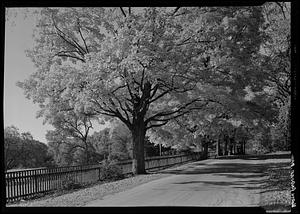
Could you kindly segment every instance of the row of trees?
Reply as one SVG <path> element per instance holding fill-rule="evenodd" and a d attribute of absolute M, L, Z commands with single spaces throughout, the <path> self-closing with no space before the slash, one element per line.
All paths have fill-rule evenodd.
<path fill-rule="evenodd" d="M 48 149 L 47 145 L 43 143 L 33 139 L 32 135 L 28 132 L 20 133 L 18 129 L 14 126 L 9 126 L 4 129 L 4 162 L 5 170 L 16 168 L 25 168 L 46 167 L 53 166 L 54 164 L 52 156 L 48 154 Z"/>
<path fill-rule="evenodd" d="M 153 142 L 162 140 L 167 144 L 180 148 L 192 146 L 201 148 L 202 142 L 213 141 L 225 144 L 224 154 L 228 153 L 227 145 L 234 144 L 238 141 L 243 142 L 260 132 L 283 136 L 287 146 L 289 142 L 289 116 L 290 103 L 286 102 L 290 97 L 290 28 L 290 7 L 288 3 L 267 3 L 261 6 L 237 7 L 216 7 L 144 8 L 140 9 L 124 8 L 43 8 L 39 10 L 39 22 L 36 27 L 36 42 L 33 48 L 27 52 L 37 69 L 28 79 L 18 84 L 24 91 L 27 98 L 40 105 L 39 117 L 44 117 L 46 123 L 52 124 L 57 129 L 47 135 L 49 139 L 54 145 L 56 141 L 82 149 L 87 163 L 94 153 L 88 149 L 90 133 L 94 123 L 116 118 L 126 126 L 132 137 L 133 174 L 145 173 L 144 156 L 144 148 L 146 135 Z M 242 136 L 231 134 L 240 131 Z M 98 137 L 105 137 L 104 130 Z"/>
<path fill-rule="evenodd" d="M 4 129 L 5 166 L 5 170 L 14 169 L 45 167 L 66 166 L 88 164 L 96 164 L 104 160 L 114 160 L 119 161 L 132 159 L 132 139 L 129 131 L 125 125 L 117 121 L 113 121 L 110 126 L 92 134 L 88 138 L 86 144 L 74 138 L 65 138 L 59 130 L 52 130 L 47 132 L 46 137 L 48 142 L 46 144 L 33 139 L 32 135 L 28 132 L 20 133 L 18 129 L 14 126 L 9 126 Z M 165 147 L 159 148 L 159 145 L 153 145 L 149 140 L 145 140 L 145 156 L 158 156 L 167 152 L 175 152 Z"/>
<path fill-rule="evenodd" d="M 158 135 L 152 139 L 159 139 L 159 135 L 166 141 L 172 144 L 189 142 L 195 146 L 200 143 L 208 142 L 211 148 L 215 148 L 217 155 L 232 154 L 237 145 L 240 152 L 244 153 L 247 147 L 248 152 L 261 153 L 279 150 L 289 150 L 291 142 L 290 135 L 290 103 L 291 95 L 290 46 L 290 5 L 287 3 L 268 3 L 260 7 L 263 18 L 263 22 L 260 24 L 261 40 L 258 51 L 251 54 L 253 62 L 246 64 L 248 60 L 247 55 L 241 55 L 243 61 L 240 65 L 247 65 L 241 69 L 247 70 L 246 74 L 240 71 L 240 74 L 250 75 L 245 78 L 241 78 L 231 84 L 226 83 L 227 94 L 221 91 L 217 91 L 219 85 L 207 89 L 207 94 L 212 95 L 217 103 L 211 103 L 203 108 L 198 112 L 193 112 L 180 118 L 157 130 L 153 130 L 151 134 Z M 231 64 L 229 68 L 235 71 L 240 69 Z M 230 78 L 232 73 L 228 72 L 225 78 Z M 257 34 L 253 37 L 257 38 Z M 258 75 L 256 79 L 254 75 Z"/>
<path fill-rule="evenodd" d="M 56 165 L 62 166 L 88 164 L 96 164 L 104 160 L 114 160 L 119 161 L 132 159 L 132 139 L 131 134 L 127 127 L 119 121 L 114 120 L 107 127 L 88 136 L 86 142 L 84 142 L 79 139 L 63 136 L 61 130 L 52 130 L 47 132 L 46 137 L 49 149 L 48 150 L 49 154 L 53 156 Z M 145 141 L 145 156 L 157 156 L 161 155 L 159 145 L 155 145 L 147 139 Z M 164 145 L 161 150 L 162 154 L 163 153 L 171 149 Z"/>
<path fill-rule="evenodd" d="M 63 132 L 63 129 L 57 129 L 47 132 L 46 136 L 47 142 L 48 140 L 49 151 L 54 157 L 56 164 L 61 166 L 69 165 L 92 164 L 98 163 L 104 159 L 125 160 L 130 159 L 131 155 L 130 149 L 131 143 L 131 138 L 126 127 L 119 123 L 112 123 L 111 126 L 87 136 L 87 138 L 83 140 L 79 136 L 78 138 L 70 136 Z"/>

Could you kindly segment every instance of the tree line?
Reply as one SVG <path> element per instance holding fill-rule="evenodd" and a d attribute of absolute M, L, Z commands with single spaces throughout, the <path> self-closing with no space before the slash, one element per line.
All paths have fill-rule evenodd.
<path fill-rule="evenodd" d="M 5 170 L 26 168 L 47 167 L 52 166 L 53 162 L 52 156 L 48 154 L 48 149 L 47 145 L 43 143 L 33 139 L 32 135 L 28 132 L 20 133 L 18 128 L 14 126 L 9 126 L 4 128 L 4 162 Z"/>
<path fill-rule="evenodd" d="M 61 133 L 52 130 L 47 132 L 46 137 L 47 142 L 42 143 L 34 139 L 30 132 L 25 132 L 21 133 L 17 127 L 13 126 L 9 126 L 4 129 L 4 138 L 5 170 L 16 169 L 22 169 L 42 167 L 51 167 L 68 166 L 92 164 L 98 164 L 105 160 L 112 161 L 122 161 L 132 159 L 132 139 L 129 130 L 121 123 L 117 121 L 113 121 L 110 126 L 90 135 L 87 140 L 87 145 L 75 139 L 67 139 L 60 135 Z M 148 140 L 145 140 L 145 157 L 176 154 L 180 151 L 176 151 L 167 146 L 163 146 L 160 150 L 159 145 L 155 145 Z M 180 152 L 186 151 L 185 149 Z"/>

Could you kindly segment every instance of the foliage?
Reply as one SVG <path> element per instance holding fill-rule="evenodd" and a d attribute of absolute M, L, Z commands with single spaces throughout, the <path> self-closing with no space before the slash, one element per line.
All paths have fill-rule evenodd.
<path fill-rule="evenodd" d="M 45 144 L 40 142 L 33 139 L 32 135 L 28 132 L 24 133 L 20 133 L 18 128 L 14 126 L 9 126 L 4 129 L 4 145 L 5 167 L 6 170 L 16 168 L 28 168 L 53 166 L 53 159 L 51 155 L 47 151 L 49 147 Z"/>
<path fill-rule="evenodd" d="M 266 44 L 265 53 L 273 47 L 270 38 L 277 29 L 266 25 L 264 7 L 213 7 L 159 8 L 144 8 L 137 10 L 124 10 L 120 8 L 41 8 L 40 13 L 40 20 L 37 26 L 36 43 L 32 49 L 27 52 L 38 70 L 27 79 L 17 84 L 24 89 L 26 97 L 40 104 L 39 116 L 44 117 L 46 122 L 59 125 L 59 130 L 67 130 L 72 137 L 80 137 L 87 152 L 87 136 L 92 125 L 84 123 L 92 118 L 104 119 L 117 118 L 126 125 L 132 136 L 132 155 L 135 173 L 145 173 L 144 160 L 144 143 L 146 134 L 152 129 L 168 125 L 173 131 L 162 128 L 159 132 L 168 133 L 166 140 L 171 144 L 178 144 L 183 148 L 195 137 L 175 124 L 174 120 L 188 114 L 192 115 L 195 110 L 200 111 L 198 117 L 188 119 L 200 127 L 210 124 L 199 136 L 207 142 L 207 135 L 219 135 L 214 129 L 218 122 L 225 124 L 225 130 L 230 130 L 232 126 L 220 119 L 213 123 L 208 117 L 223 117 L 249 124 L 257 118 L 267 121 L 274 121 L 274 106 L 267 100 L 268 93 L 263 90 L 272 77 L 271 72 L 279 69 L 279 63 L 273 66 L 269 57 L 262 53 L 262 45 Z M 125 146 L 119 140 L 115 147 L 115 153 Z M 85 131 L 79 131 L 78 121 Z M 69 126 L 65 128 L 65 124 L 72 124 L 71 131 Z M 267 10 L 272 11 L 272 4 Z"/>
<path fill-rule="evenodd" d="M 288 2 L 278 2 L 274 3 L 267 3 L 264 7 L 264 12 L 266 27 L 265 31 L 268 36 L 268 39 L 264 46 L 265 53 L 263 70 L 268 73 L 268 79 L 266 83 L 265 91 L 267 91 L 270 97 L 269 101 L 273 103 L 277 108 L 276 121 L 274 121 L 270 130 L 271 132 L 272 144 L 273 150 L 289 150 L 291 142 L 290 131 L 291 116 L 290 112 L 292 95 L 291 92 L 291 40 L 290 42 L 291 34 L 291 4 Z"/>
<path fill-rule="evenodd" d="M 60 111 L 54 104 L 45 114 L 45 121 L 51 124 L 55 129 L 47 132 L 46 137 L 49 142 L 59 142 L 67 145 L 70 149 L 70 151 L 78 150 L 79 149 L 83 150 L 85 155 L 82 155 L 80 162 L 83 164 L 88 164 L 92 162 L 90 155 L 94 153 L 93 152 L 89 142 L 88 141 L 88 136 L 91 129 L 93 128 L 91 121 L 93 117 L 88 115 L 84 112 L 77 113 L 72 111 Z M 69 108 L 69 106 L 65 104 L 65 108 Z M 61 103 L 60 107 L 64 106 Z M 40 115 L 43 111 L 41 109 Z"/>
<path fill-rule="evenodd" d="M 60 189 L 61 190 L 68 190 L 66 191 L 70 190 L 77 189 L 82 187 L 82 184 L 78 183 L 80 182 L 75 181 L 74 177 L 72 175 L 68 175 L 64 177 L 61 184 Z"/>
<path fill-rule="evenodd" d="M 102 130 L 97 132 L 97 131 L 92 134 L 89 138 L 89 140 L 92 144 L 92 145 L 95 149 L 96 152 L 101 156 L 101 160 L 106 159 L 108 158 L 109 154 L 109 148 L 111 143 L 109 133 L 110 129 L 108 128 L 106 128 Z"/>
<path fill-rule="evenodd" d="M 278 122 L 274 124 L 270 131 L 271 133 L 272 143 L 272 147 L 276 150 L 283 151 L 292 149 L 291 148 L 291 110 L 290 99 L 286 104 L 281 107 L 280 106 L 278 117 Z"/>
<path fill-rule="evenodd" d="M 103 161 L 101 166 L 100 169 L 100 175 L 99 179 L 102 180 L 108 180 L 110 181 L 122 179 L 124 178 L 124 173 L 123 175 L 122 169 L 121 167 L 117 165 L 115 161 L 110 161 L 104 160 L 106 161 Z"/>
<path fill-rule="evenodd" d="M 48 152 L 53 155 L 55 162 L 58 166 L 83 165 L 88 164 L 95 164 L 102 160 L 101 154 L 97 153 L 96 149 L 90 141 L 83 143 L 81 140 L 63 135 L 63 133 L 56 130 L 47 131 L 46 138 L 48 141 L 48 145 L 49 147 Z"/>
<path fill-rule="evenodd" d="M 118 120 L 111 124 L 110 133 L 111 148 L 110 159 L 113 160 L 123 160 L 132 159 L 132 138 L 130 130 L 126 127 L 127 126 Z"/>
<path fill-rule="evenodd" d="M 269 141 L 270 140 L 266 138 L 264 134 L 264 133 L 259 132 L 261 133 L 256 133 L 256 134 L 253 139 L 250 139 L 247 144 L 247 150 L 248 150 L 250 154 L 264 154 L 270 152 Z M 268 145 L 268 147 L 267 147 L 263 145 Z"/>

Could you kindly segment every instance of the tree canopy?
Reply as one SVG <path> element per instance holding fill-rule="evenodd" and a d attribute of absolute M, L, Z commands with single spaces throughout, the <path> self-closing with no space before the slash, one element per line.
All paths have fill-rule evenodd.
<path fill-rule="evenodd" d="M 27 52 L 37 69 L 28 79 L 17 84 L 24 89 L 26 97 L 40 104 L 39 116 L 44 117 L 46 122 L 54 124 L 71 114 L 81 121 L 92 118 L 105 119 L 116 117 L 127 126 L 131 133 L 133 141 L 133 173 L 144 173 L 144 141 L 147 130 L 163 126 L 187 114 L 192 114 L 196 110 L 202 112 L 211 112 L 211 109 L 222 109 L 222 114 L 231 114 L 233 118 L 249 117 L 253 118 L 262 117 L 266 120 L 271 120 L 273 113 L 272 106 L 265 98 L 266 94 L 263 90 L 266 82 L 270 75 L 262 66 L 266 59 L 261 52 L 262 44 L 266 44 L 267 36 L 263 6 L 247 7 L 218 7 L 146 8 L 137 9 L 111 8 L 42 8 L 38 25 L 36 27 L 36 42 L 34 47 Z"/>
<path fill-rule="evenodd" d="M 18 128 L 14 126 L 9 126 L 4 128 L 4 153 L 5 169 L 7 170 L 17 168 L 25 168 L 42 167 L 53 166 L 53 160 L 52 156 L 48 152 L 48 146 L 44 143 L 34 140 L 30 132 L 20 133 Z"/>

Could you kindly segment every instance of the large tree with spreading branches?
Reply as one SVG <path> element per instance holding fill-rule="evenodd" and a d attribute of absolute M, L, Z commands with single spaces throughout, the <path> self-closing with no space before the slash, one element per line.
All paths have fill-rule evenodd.
<path fill-rule="evenodd" d="M 36 27 L 36 43 L 32 50 L 28 50 L 28 55 L 34 63 L 37 69 L 29 78 L 18 85 L 24 89 L 27 97 L 40 104 L 41 111 L 39 115 L 45 118 L 50 123 L 54 123 L 53 111 L 68 115 L 72 112 L 78 115 L 85 115 L 77 118 L 97 117 L 106 118 L 116 117 L 126 125 L 132 134 L 133 144 L 133 173 L 138 174 L 145 173 L 144 154 L 144 143 L 146 132 L 151 128 L 164 126 L 170 121 L 196 110 L 200 110 L 212 103 L 219 102 L 210 93 L 209 88 L 216 88 L 238 96 L 240 91 L 250 84 L 256 87 L 260 87 L 257 69 L 259 65 L 254 63 L 256 54 L 259 50 L 263 37 L 260 27 L 263 20 L 261 7 L 214 7 L 208 8 L 189 7 L 184 8 L 41 8 L 39 22 Z M 227 90 L 228 85 L 231 89 Z"/>

